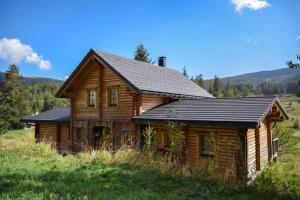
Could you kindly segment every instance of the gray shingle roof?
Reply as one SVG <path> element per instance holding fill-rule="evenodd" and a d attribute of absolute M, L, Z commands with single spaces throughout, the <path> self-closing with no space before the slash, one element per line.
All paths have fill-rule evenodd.
<path fill-rule="evenodd" d="M 43 112 L 40 113 L 34 116 L 23 116 L 21 120 L 25 122 L 63 122 L 69 122 L 70 120 L 70 108 L 57 108 Z"/>
<path fill-rule="evenodd" d="M 208 97 L 214 97 L 192 81 L 187 78 L 181 73 L 176 70 L 147 63 L 129 59 L 96 50 L 93 50 L 96 54 L 118 73 L 122 76 L 136 88 L 140 91 L 146 93 L 156 92 L 157 93 L 162 93 L 166 95 L 181 95 L 185 96 Z"/>
<path fill-rule="evenodd" d="M 147 111 L 141 115 L 133 118 L 136 123 L 143 123 L 147 121 L 176 121 L 201 123 L 209 125 L 210 124 L 235 124 L 239 126 L 258 127 L 260 122 L 263 120 L 272 107 L 275 102 L 282 108 L 277 97 L 243 97 L 239 98 L 204 98 L 196 100 L 179 100 Z M 284 116 L 288 118 L 286 112 L 282 109 Z"/>

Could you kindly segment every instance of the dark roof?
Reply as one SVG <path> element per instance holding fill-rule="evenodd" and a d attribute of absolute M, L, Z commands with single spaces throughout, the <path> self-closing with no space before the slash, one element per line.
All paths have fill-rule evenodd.
<path fill-rule="evenodd" d="M 62 122 L 69 122 L 70 120 L 70 108 L 57 108 L 43 112 L 40 113 L 34 116 L 23 116 L 21 120 L 25 122 Z"/>
<path fill-rule="evenodd" d="M 196 100 L 181 100 L 157 107 L 133 118 L 136 123 L 144 123 L 148 121 L 175 121 L 190 122 L 209 125 L 226 124 L 235 125 L 243 127 L 258 127 L 260 123 L 266 116 L 272 108 L 272 107 L 275 102 L 286 119 L 288 117 L 285 111 L 282 107 L 277 97 L 242 97 L 238 98 L 204 98 Z"/>
<path fill-rule="evenodd" d="M 88 57 L 93 54 L 95 55 L 113 71 L 123 78 L 127 83 L 139 92 L 143 93 L 156 94 L 166 96 L 187 97 L 195 98 L 204 97 L 213 97 L 212 95 L 176 70 L 147 63 L 139 61 L 133 60 L 97 50 L 91 49 L 91 51 L 87 54 L 83 60 L 73 72 L 70 76 L 65 82 L 58 92 L 56 96 L 61 96 L 61 93 L 75 75 L 81 66 Z"/>
<path fill-rule="evenodd" d="M 107 64 L 120 74 L 140 91 L 148 93 L 154 92 L 163 93 L 167 95 L 169 94 L 189 96 L 206 97 L 213 97 L 212 95 L 176 70 L 151 64 L 144 62 L 133 60 L 115 55 L 103 52 L 96 50 L 94 50 L 96 54 L 100 56 Z"/>

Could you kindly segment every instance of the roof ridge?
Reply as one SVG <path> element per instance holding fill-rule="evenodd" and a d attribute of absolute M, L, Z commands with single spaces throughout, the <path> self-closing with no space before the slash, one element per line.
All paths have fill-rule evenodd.
<path fill-rule="evenodd" d="M 98 53 L 102 53 L 112 56 L 117 57 L 119 58 L 128 60 L 132 62 L 135 62 L 148 65 L 162 69 L 166 69 L 176 71 L 174 72 L 178 72 L 181 73 L 177 70 L 172 68 L 165 66 L 167 67 L 164 67 L 150 63 L 137 60 L 126 57 L 125 57 L 118 55 L 103 51 L 98 49 L 93 48 L 91 49 L 97 53 L 100 52 Z"/>

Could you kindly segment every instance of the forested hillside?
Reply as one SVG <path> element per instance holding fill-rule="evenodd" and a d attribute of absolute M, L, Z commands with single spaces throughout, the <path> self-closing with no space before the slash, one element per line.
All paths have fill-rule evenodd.
<path fill-rule="evenodd" d="M 295 69 L 283 68 L 281 69 L 249 73 L 230 77 L 220 78 L 216 76 L 214 77 L 216 78 L 203 81 L 203 86 L 209 91 L 217 96 L 238 96 L 261 95 L 284 95 L 289 94 L 294 95 L 300 92 L 299 91 L 298 80 L 300 80 L 300 69 Z"/>
<path fill-rule="evenodd" d="M 25 85 L 35 84 L 46 83 L 50 83 L 48 82 L 53 83 L 61 84 L 64 82 L 61 80 L 49 78 L 39 77 L 22 77 L 24 78 L 20 81 Z M 5 79 L 5 74 L 4 72 L 0 72 L 0 83 L 4 81 Z"/>
<path fill-rule="evenodd" d="M 227 77 L 221 79 L 226 82 L 226 81 L 230 80 L 234 84 L 251 84 L 254 86 L 256 86 L 260 84 L 266 82 L 279 83 L 283 83 L 298 82 L 296 81 L 300 79 L 300 69 L 280 68 L 282 69 L 271 70 L 267 71 L 263 71 L 248 73 L 235 76 Z"/>

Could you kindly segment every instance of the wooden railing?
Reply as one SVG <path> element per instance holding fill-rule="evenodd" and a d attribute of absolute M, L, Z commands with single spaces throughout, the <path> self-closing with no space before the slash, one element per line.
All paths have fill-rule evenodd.
<path fill-rule="evenodd" d="M 279 143 L 279 139 L 278 138 L 274 138 L 272 141 L 272 150 L 273 158 L 276 158 L 278 153 Z"/>

